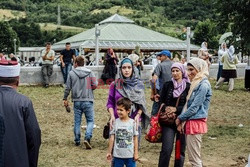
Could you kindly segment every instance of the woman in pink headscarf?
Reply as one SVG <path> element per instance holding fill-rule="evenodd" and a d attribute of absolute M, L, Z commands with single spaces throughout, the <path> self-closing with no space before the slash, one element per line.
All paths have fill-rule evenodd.
<path fill-rule="evenodd" d="M 188 93 L 190 86 L 189 80 L 187 74 L 187 73 L 183 64 L 176 62 L 171 67 L 172 77 L 172 81 L 166 82 L 163 86 L 160 97 L 160 103 L 159 107 L 163 102 L 166 105 L 168 109 L 170 108 L 172 113 L 173 111 L 176 116 L 176 117 L 180 115 L 184 106 L 186 102 L 186 97 Z M 174 122 L 173 124 L 169 125 L 161 125 L 162 127 L 162 148 L 160 154 L 159 163 L 158 167 L 165 167 L 169 166 L 169 163 L 171 155 L 173 148 L 175 135 L 176 135 L 176 139 L 175 160 L 175 167 L 183 167 L 184 165 L 185 151 L 185 135 L 179 133 L 175 124 Z M 179 101 L 179 103 L 176 102 Z M 175 105 L 178 104 L 177 106 Z"/>

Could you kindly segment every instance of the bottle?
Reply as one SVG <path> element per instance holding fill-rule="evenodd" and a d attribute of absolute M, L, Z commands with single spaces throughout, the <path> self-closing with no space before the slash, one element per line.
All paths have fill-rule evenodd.
<path fill-rule="evenodd" d="M 71 111 L 70 107 L 68 106 L 70 105 L 66 106 L 65 105 L 66 111 L 66 112 L 70 113 Z"/>

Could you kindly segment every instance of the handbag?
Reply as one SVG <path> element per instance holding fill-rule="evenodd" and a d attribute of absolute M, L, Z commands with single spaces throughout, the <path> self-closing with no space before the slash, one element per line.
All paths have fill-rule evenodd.
<path fill-rule="evenodd" d="M 173 125 L 175 122 L 176 116 L 175 111 L 177 110 L 173 111 L 171 107 L 167 106 L 163 103 L 162 105 L 161 103 L 161 106 L 158 112 L 159 114 L 159 121 L 161 125 Z M 176 102 L 176 103 L 175 107 L 177 108 L 179 104 L 180 96 L 179 96 Z"/>
<path fill-rule="evenodd" d="M 145 137 L 146 140 L 151 143 L 158 143 L 162 142 L 162 129 L 160 125 L 158 120 L 159 118 L 159 112 L 156 116 L 152 116 L 150 122 L 150 128 L 147 133 Z"/>
<path fill-rule="evenodd" d="M 105 139 L 109 139 L 110 127 L 110 125 L 109 120 L 105 126 L 104 125 L 103 134 L 103 138 Z"/>

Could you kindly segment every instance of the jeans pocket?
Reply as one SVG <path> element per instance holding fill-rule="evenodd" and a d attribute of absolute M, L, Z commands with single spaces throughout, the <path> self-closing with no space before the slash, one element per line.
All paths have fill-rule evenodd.
<path fill-rule="evenodd" d="M 80 109 L 81 107 L 81 102 L 74 102 L 74 108 L 76 109 Z"/>

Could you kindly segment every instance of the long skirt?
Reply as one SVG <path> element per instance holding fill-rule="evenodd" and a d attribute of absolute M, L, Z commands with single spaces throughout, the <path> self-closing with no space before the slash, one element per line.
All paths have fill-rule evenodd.
<path fill-rule="evenodd" d="M 237 71 L 235 69 L 231 70 L 224 70 L 223 68 L 221 76 L 223 78 L 237 78 Z"/>

